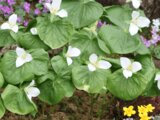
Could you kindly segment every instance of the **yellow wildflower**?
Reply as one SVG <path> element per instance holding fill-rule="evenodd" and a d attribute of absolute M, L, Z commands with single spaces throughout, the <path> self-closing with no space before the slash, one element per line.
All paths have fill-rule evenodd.
<path fill-rule="evenodd" d="M 148 104 L 146 107 L 147 111 L 150 112 L 154 112 L 152 111 L 156 108 L 151 105 L 153 104 Z"/>
<path fill-rule="evenodd" d="M 147 114 L 148 116 L 148 111 L 145 106 L 138 106 L 139 117 L 140 115 L 141 114 Z"/>
<path fill-rule="evenodd" d="M 151 120 L 151 117 L 148 116 L 148 114 L 140 114 L 140 120 Z"/>
<path fill-rule="evenodd" d="M 136 114 L 136 111 L 132 109 L 134 109 L 134 107 L 133 106 L 129 106 L 127 109 L 127 107 L 123 107 L 124 115 L 125 116 L 131 117 L 132 115 Z"/>

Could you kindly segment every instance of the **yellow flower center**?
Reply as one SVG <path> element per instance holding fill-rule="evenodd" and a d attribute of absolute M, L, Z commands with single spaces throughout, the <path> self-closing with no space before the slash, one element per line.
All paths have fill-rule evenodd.
<path fill-rule="evenodd" d="M 57 9 L 53 8 L 50 10 L 51 14 L 55 14 L 59 11 Z"/>
<path fill-rule="evenodd" d="M 132 64 L 128 66 L 127 69 L 127 70 L 132 71 Z"/>
<path fill-rule="evenodd" d="M 24 52 L 21 57 L 22 59 L 26 59 L 27 55 L 27 54 L 28 53 Z"/>

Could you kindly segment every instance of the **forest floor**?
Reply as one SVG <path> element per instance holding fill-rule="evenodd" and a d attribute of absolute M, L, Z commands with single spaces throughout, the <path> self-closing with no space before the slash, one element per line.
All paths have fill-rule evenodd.
<path fill-rule="evenodd" d="M 35 117 L 31 116 L 32 115 L 22 116 L 18 115 L 8 112 L 6 112 L 5 116 L 0 120 L 114 120 L 123 120 L 124 116 L 123 115 L 123 107 L 127 107 L 131 105 L 132 105 L 136 108 L 139 105 L 145 105 L 152 104 L 156 108 L 152 114 L 151 115 L 151 116 L 158 115 L 160 112 L 160 97 L 151 97 L 153 98 L 140 97 L 137 99 L 133 101 L 126 102 L 113 97 L 108 93 L 109 94 L 95 95 L 89 95 L 86 93 L 82 91 L 76 91 L 73 97 L 63 99 L 59 104 L 55 105 L 48 105 L 39 101 L 35 100 L 34 100 L 38 107 L 38 112 Z M 139 120 L 138 116 L 132 116 L 138 120 Z"/>

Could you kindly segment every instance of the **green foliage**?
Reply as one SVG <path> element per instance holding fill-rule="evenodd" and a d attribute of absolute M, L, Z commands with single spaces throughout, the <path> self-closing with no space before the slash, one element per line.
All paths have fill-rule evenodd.
<path fill-rule="evenodd" d="M 22 66 L 18 68 L 16 68 L 16 64 L 15 63 L 17 56 L 15 51 L 10 51 L 6 53 L 2 59 L 1 66 L 2 72 L 6 81 L 11 84 L 16 85 L 14 84 L 24 83 L 22 82 L 30 80 L 34 78 L 34 75 L 42 75 L 47 73 L 48 71 L 48 66 L 49 58 L 47 52 L 46 52 L 42 49 L 33 49 L 28 52 L 33 56 L 33 60 L 30 62 L 26 63 Z"/>
<path fill-rule="evenodd" d="M 55 10 L 53 13 L 40 15 L 30 22 L 27 28 L 23 27 L 19 25 L 19 30 L 17 34 L 10 30 L 0 30 L 0 45 L 1 49 L 0 68 L 0 87 L 2 90 L 0 101 L 0 119 L 4 114 L 6 109 L 11 112 L 22 115 L 30 114 L 35 114 L 37 111 L 37 107 L 27 95 L 32 93 L 32 97 L 38 97 L 40 100 L 49 104 L 56 104 L 66 97 L 71 97 L 76 89 L 83 90 L 92 94 L 96 93 L 97 94 L 104 93 L 107 91 L 119 98 L 125 100 L 132 100 L 142 95 L 147 96 L 159 96 L 160 91 L 157 87 L 157 83 L 154 81 L 156 72 L 152 55 L 150 51 L 142 42 L 138 33 L 133 36 L 130 35 L 129 28 L 132 17 L 131 15 L 134 10 L 126 6 L 111 6 L 103 8 L 102 6 L 94 0 L 64 0 L 62 4 L 61 8 L 58 12 L 63 9 L 67 11 L 68 17 L 63 18 L 63 17 L 57 15 Z M 133 74 L 133 76 L 126 79 L 123 73 L 123 69 L 120 60 L 121 57 L 128 57 L 133 60 L 138 61 L 142 66 L 141 70 Z M 15 47 L 20 47 L 25 49 L 22 54 L 21 58 L 23 61 L 26 57 L 26 53 L 31 55 L 33 59 L 24 63 L 21 67 L 16 67 L 16 62 L 19 57 L 16 52 Z M 99 61 L 102 61 L 101 65 L 105 66 L 104 62 L 108 61 L 112 64 L 111 68 L 106 70 L 101 67 Z M 37 82 L 33 85 L 29 84 L 30 90 L 27 94 L 25 87 L 31 80 L 35 80 Z M 159 50 L 159 46 L 154 49 L 154 56 L 159 59 L 160 57 Z M 92 61 L 90 57 L 93 53 L 100 57 Z M 37 34 L 35 35 L 30 31 L 33 27 L 37 29 Z M 97 70 L 93 71 L 88 68 L 88 63 L 93 67 Z M 34 95 L 35 90 L 40 90 L 40 94 Z M 42 4 L 37 4 L 36 7 L 42 9 Z M 15 11 L 19 14 L 23 15 L 23 11 Z M 125 69 L 130 70 L 132 66 L 130 66 Z M 144 16 L 143 11 L 138 10 Z M 96 23 L 101 20 L 101 23 Z M 105 21 L 106 25 L 102 23 Z"/>
<path fill-rule="evenodd" d="M 101 16 L 103 12 L 103 8 L 99 3 L 92 1 L 87 1 L 85 0 L 85 3 L 84 1 L 74 0 L 76 1 L 70 0 L 72 1 L 68 1 L 64 2 L 63 8 L 67 10 L 69 14 L 68 20 L 73 24 L 75 28 L 81 28 L 89 25 L 97 21 Z"/>
<path fill-rule="evenodd" d="M 33 35 L 29 32 L 24 33 L 22 32 L 17 33 L 19 34 L 15 34 L 15 36 L 17 39 L 16 40 L 20 46 L 26 49 L 32 49 L 41 48 L 45 50 L 48 50 L 49 48 L 46 44 L 45 45 L 41 39 L 40 39 L 38 35 Z"/>
<path fill-rule="evenodd" d="M 27 114 L 35 111 L 36 110 L 35 107 L 34 103 L 29 101 L 26 96 L 26 94 L 25 94 L 23 89 L 20 89 L 15 86 L 11 85 L 7 85 L 7 86 L 1 95 L 2 97 L 2 98 L 5 108 L 11 112 L 22 115 L 26 115 Z"/>
<path fill-rule="evenodd" d="M 137 56 L 136 60 L 142 63 L 142 67 L 143 69 L 139 72 L 135 74 L 130 78 L 127 79 L 123 76 L 122 69 L 120 69 L 116 71 L 110 76 L 109 77 L 107 83 L 107 87 L 111 93 L 120 98 L 124 100 L 132 100 L 136 98 L 144 92 L 146 88 L 153 78 L 155 73 L 155 68 L 152 59 L 148 56 Z"/>
<path fill-rule="evenodd" d="M 44 77 L 39 79 L 43 80 L 44 82 L 39 85 L 39 90 L 40 88 L 41 93 L 39 97 L 42 101 L 47 102 L 49 104 L 55 104 L 59 102 L 65 97 L 71 97 L 73 94 L 75 88 L 74 87 L 71 80 L 71 72 L 69 68 L 67 66 L 66 62 L 63 57 L 57 56 L 56 56 L 52 58 L 51 63 L 53 68 L 55 72 L 55 74 L 53 71 L 48 73 L 44 79 Z"/>
<path fill-rule="evenodd" d="M 0 47 L 8 46 L 15 43 L 15 41 L 10 34 L 11 33 L 7 30 L 0 30 Z"/>
<path fill-rule="evenodd" d="M 108 48 L 111 53 L 125 54 L 134 52 L 135 51 L 139 48 L 140 44 L 140 39 L 135 38 L 137 37 L 132 36 L 128 33 L 124 31 L 120 28 L 115 26 L 107 25 L 109 26 L 105 26 L 100 29 L 99 34 L 99 35 L 103 42 L 106 46 L 106 48 Z M 108 52 L 107 50 L 106 53 Z"/>
<path fill-rule="evenodd" d="M 73 32 L 73 28 L 72 25 L 67 22 L 68 21 L 58 19 L 54 17 L 52 22 L 49 17 L 38 17 L 37 20 L 37 27 L 36 25 L 38 32 L 38 34 L 42 41 L 46 44 L 51 48 L 54 49 L 59 48 L 63 46 L 68 43 L 70 39 Z M 51 16 L 50 16 L 51 18 L 53 17 Z"/>
<path fill-rule="evenodd" d="M 1 97 L 0 100 L 0 118 L 2 118 L 5 113 L 5 108 L 3 104 Z"/>
<path fill-rule="evenodd" d="M 87 91 L 89 93 L 100 93 L 104 88 L 104 90 L 108 89 L 106 87 L 107 78 L 110 74 L 110 71 L 106 70 L 97 70 L 93 72 L 89 71 L 87 67 L 85 66 L 75 66 L 77 67 L 73 68 L 72 73 L 73 78 L 73 82 L 77 89 Z"/>
<path fill-rule="evenodd" d="M 83 30 L 74 34 L 71 40 L 70 45 L 78 48 L 81 50 L 82 54 L 81 53 L 82 58 L 88 59 L 88 56 L 93 53 L 100 54 L 98 55 L 103 55 L 105 54 L 98 45 L 98 41 L 96 36 L 91 32 L 86 30 Z"/>

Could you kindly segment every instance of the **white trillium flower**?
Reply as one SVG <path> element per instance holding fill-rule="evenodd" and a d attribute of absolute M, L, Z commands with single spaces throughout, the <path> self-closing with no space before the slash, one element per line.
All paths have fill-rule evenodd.
<path fill-rule="evenodd" d="M 32 81 L 28 86 L 24 88 L 24 90 L 29 100 L 32 101 L 32 97 L 36 97 L 40 94 L 40 90 L 36 87 L 35 86 L 35 82 L 33 79 Z"/>
<path fill-rule="evenodd" d="M 160 24 L 160 19 L 158 18 L 159 19 L 154 19 L 152 20 L 153 26 L 151 27 L 155 30 L 157 31 L 155 32 L 159 32 L 160 28 L 159 30 Z"/>
<path fill-rule="evenodd" d="M 139 29 L 146 27 L 149 27 L 150 23 L 150 20 L 146 17 L 140 16 L 140 12 L 136 11 L 133 11 L 132 14 L 132 19 L 130 24 L 129 31 L 131 35 L 134 35 L 138 33 Z"/>
<path fill-rule="evenodd" d="M 27 62 L 33 61 L 31 60 L 33 59 L 31 55 L 31 54 L 28 53 L 22 48 L 17 47 L 16 50 L 17 57 L 16 62 L 16 66 L 17 68 L 21 66 Z"/>
<path fill-rule="evenodd" d="M 69 45 L 68 50 L 65 56 L 67 61 L 67 64 L 70 65 L 73 63 L 72 57 L 78 57 L 81 53 L 81 51 L 77 48 L 73 48 L 71 45 L 70 47 Z"/>
<path fill-rule="evenodd" d="M 60 10 L 60 8 L 62 0 L 52 0 L 52 1 L 51 5 L 50 3 L 45 3 L 45 5 L 50 11 L 50 13 L 58 16 L 62 18 L 69 16 L 68 15 L 67 11 L 63 9 Z"/>
<path fill-rule="evenodd" d="M 17 15 L 16 14 L 12 14 L 9 18 L 9 20 L 1 25 L 1 29 L 4 29 L 2 30 L 8 29 L 14 31 L 16 34 L 18 31 L 17 19 Z"/>
<path fill-rule="evenodd" d="M 158 75 L 157 73 L 155 79 L 157 82 L 157 86 L 160 91 L 160 73 Z"/>
<path fill-rule="evenodd" d="M 140 6 L 142 2 L 142 0 L 128 0 L 125 2 L 132 2 L 133 7 L 136 9 L 138 9 Z"/>
<path fill-rule="evenodd" d="M 136 62 L 135 60 L 135 62 L 131 62 L 131 60 L 125 57 L 121 57 L 120 59 L 120 63 L 123 69 L 123 74 L 125 78 L 133 77 L 132 76 L 133 74 L 141 70 L 142 68 L 142 66 L 140 62 Z"/>
<path fill-rule="evenodd" d="M 33 35 L 37 35 L 38 33 L 37 28 L 33 27 L 35 28 L 31 28 L 30 31 L 32 34 Z"/>
<path fill-rule="evenodd" d="M 103 69 L 108 69 L 112 66 L 108 61 L 102 60 L 98 60 L 98 56 L 95 54 L 91 54 L 89 58 L 90 64 L 89 62 L 88 67 L 89 71 L 94 71 L 98 68 Z"/>
<path fill-rule="evenodd" d="M 159 27 L 160 25 L 160 19 L 153 19 L 152 21 L 154 26 Z"/>

